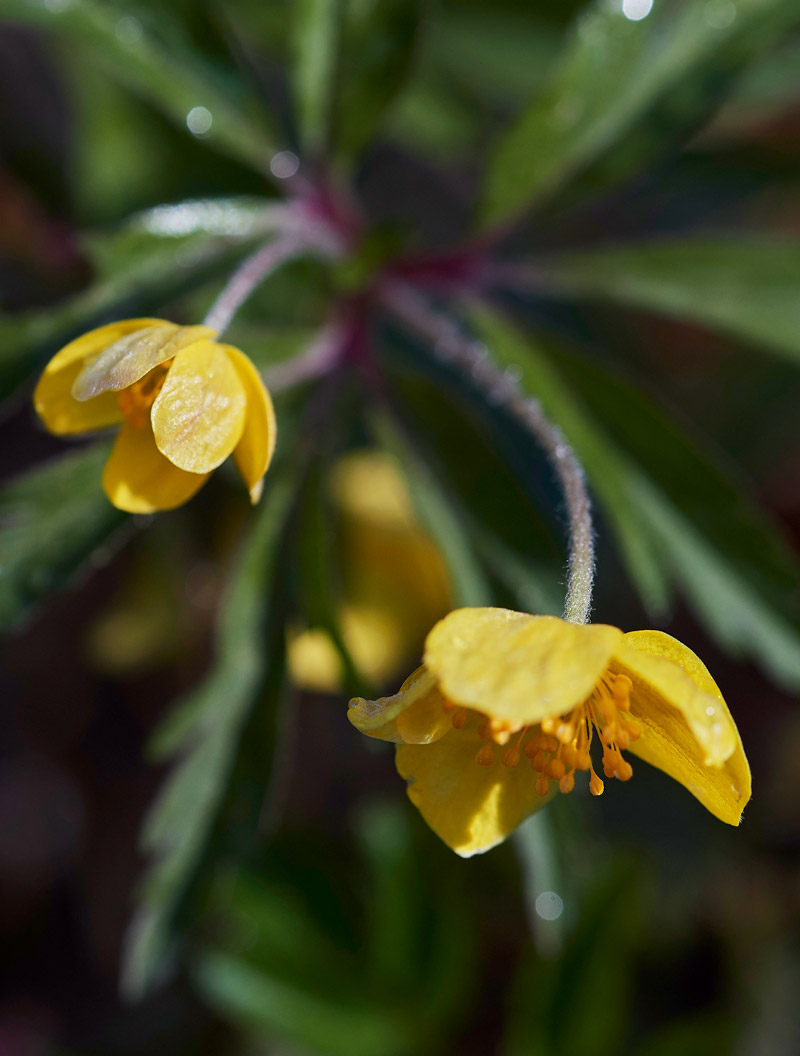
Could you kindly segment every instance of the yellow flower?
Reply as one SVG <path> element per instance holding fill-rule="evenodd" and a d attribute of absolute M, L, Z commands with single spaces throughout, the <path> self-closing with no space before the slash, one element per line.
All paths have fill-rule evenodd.
<path fill-rule="evenodd" d="M 398 743 L 395 764 L 408 783 L 408 796 L 434 831 L 460 855 L 466 856 L 492 848 L 557 791 L 571 792 L 580 771 L 588 772 L 590 792 L 600 795 L 604 787 L 592 757 L 593 740 L 606 777 L 628 781 L 633 769 L 622 753 L 627 751 L 658 767 L 685 786 L 713 815 L 730 824 L 738 824 L 751 789 L 749 768 L 736 726 L 713 679 L 694 653 L 669 635 L 654 630 L 626 633 L 607 625 L 576 625 L 551 616 L 537 616 L 495 608 L 456 609 L 434 626 L 426 641 L 423 665 L 408 678 L 396 695 L 375 701 L 351 700 L 349 720 L 367 735 Z"/>
<path fill-rule="evenodd" d="M 394 459 L 380 450 L 361 449 L 349 452 L 333 464 L 328 485 L 335 522 L 332 528 L 337 548 L 337 564 L 341 570 L 342 604 L 337 615 L 343 640 L 358 670 L 375 685 L 385 685 L 418 653 L 427 629 L 452 606 L 447 570 L 441 554 L 418 520 L 406 482 Z M 294 628 L 289 631 L 288 665 L 294 682 L 299 687 L 322 692 L 336 692 L 343 686 L 342 660 L 328 634 L 320 628 Z"/>
<path fill-rule="evenodd" d="M 114 506 L 136 514 L 173 508 L 186 502 L 231 453 L 255 503 L 275 446 L 276 426 L 271 400 L 255 367 L 239 349 L 215 342 L 216 332 L 204 326 L 184 327 L 158 319 L 142 318 L 111 323 L 83 335 L 60 350 L 48 364 L 34 392 L 34 406 L 50 433 L 70 435 L 122 425 L 103 474 L 103 487 Z"/>

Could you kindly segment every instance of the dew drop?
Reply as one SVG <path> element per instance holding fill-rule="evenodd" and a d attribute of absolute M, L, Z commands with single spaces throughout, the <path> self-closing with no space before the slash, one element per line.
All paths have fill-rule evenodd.
<path fill-rule="evenodd" d="M 284 150 L 274 155 L 270 163 L 270 170 L 273 176 L 279 179 L 286 179 L 292 177 L 297 173 L 300 164 L 299 159 L 292 151 Z"/>
<path fill-rule="evenodd" d="M 640 21 L 647 17 L 651 12 L 653 7 L 653 0 L 622 0 L 621 10 L 624 16 L 631 21 Z"/>
<path fill-rule="evenodd" d="M 200 106 L 196 106 L 189 111 L 186 117 L 186 123 L 189 130 L 196 136 L 202 136 L 207 134 L 211 129 L 213 122 L 213 117 L 210 111 L 206 107 Z"/>
<path fill-rule="evenodd" d="M 142 26 L 138 19 L 132 16 L 123 16 L 116 21 L 115 30 L 115 35 L 120 43 L 127 45 L 133 45 L 137 43 L 141 40 L 143 33 Z"/>
<path fill-rule="evenodd" d="M 545 920 L 551 921 L 556 919 L 561 916 L 564 906 L 562 898 L 556 893 L 552 891 L 546 891 L 539 894 L 535 900 L 535 909 L 538 916 Z"/>
<path fill-rule="evenodd" d="M 703 13 L 704 20 L 709 27 L 713 29 L 725 29 L 732 25 L 736 17 L 737 12 L 735 4 L 730 0 L 710 0 L 706 4 Z"/>

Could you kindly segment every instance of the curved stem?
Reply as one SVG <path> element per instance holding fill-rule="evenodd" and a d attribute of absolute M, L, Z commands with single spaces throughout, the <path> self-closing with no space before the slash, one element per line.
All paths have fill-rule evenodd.
<path fill-rule="evenodd" d="M 594 576 L 594 539 L 590 501 L 581 465 L 560 430 L 546 416 L 538 400 L 521 391 L 517 379 L 491 362 L 484 347 L 463 333 L 456 323 L 432 309 L 426 301 L 406 285 L 386 284 L 380 294 L 382 303 L 413 332 L 423 339 L 440 361 L 457 366 L 481 388 L 493 403 L 504 407 L 543 447 L 558 477 L 568 514 L 569 528 L 569 563 L 564 619 L 581 624 L 589 622 Z"/>
<path fill-rule="evenodd" d="M 249 256 L 233 273 L 203 320 L 203 324 L 217 331 L 219 337 L 225 331 L 242 305 L 262 282 L 287 261 L 307 251 L 318 256 L 336 257 L 342 250 L 340 239 L 328 228 L 311 220 L 303 221 L 302 217 L 294 217 L 294 222 L 286 227 L 282 234 L 275 240 L 269 242 Z"/>
<path fill-rule="evenodd" d="M 282 392 L 302 383 L 326 374 L 336 367 L 341 358 L 346 338 L 341 327 L 332 324 L 322 329 L 307 349 L 292 358 L 261 371 L 264 382 L 271 393 Z"/>

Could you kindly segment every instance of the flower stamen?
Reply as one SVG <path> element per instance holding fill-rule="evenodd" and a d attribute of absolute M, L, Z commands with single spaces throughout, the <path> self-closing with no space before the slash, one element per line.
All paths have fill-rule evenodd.
<path fill-rule="evenodd" d="M 142 428 L 148 423 L 151 408 L 162 388 L 172 362 L 171 359 L 156 366 L 136 382 L 117 393 L 117 402 L 120 410 L 129 424 L 136 428 Z"/>
<path fill-rule="evenodd" d="M 595 770 L 590 754 L 595 732 L 602 747 L 602 764 L 605 777 L 628 782 L 633 772 L 632 766 L 621 754 L 641 733 L 639 726 L 630 716 L 630 696 L 633 686 L 628 676 L 607 671 L 586 700 L 565 716 L 545 718 L 537 727 L 526 726 L 515 729 L 510 722 L 482 716 L 477 729 L 478 736 L 486 742 L 476 754 L 476 763 L 487 768 L 495 762 L 494 746 L 507 744 L 512 735 L 518 733 L 515 744 L 501 755 L 502 764 L 508 768 L 517 767 L 524 753 L 536 775 L 535 790 L 542 796 L 549 794 L 551 781 L 556 781 L 561 792 L 566 795 L 574 790 L 576 771 L 589 771 L 589 791 L 596 797 L 604 792 L 604 782 Z M 452 725 L 458 729 L 462 728 L 468 716 L 463 707 L 452 716 Z"/>

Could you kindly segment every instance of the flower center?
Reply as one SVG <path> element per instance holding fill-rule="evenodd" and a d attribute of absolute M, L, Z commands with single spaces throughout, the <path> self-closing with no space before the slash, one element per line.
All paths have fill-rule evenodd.
<path fill-rule="evenodd" d="M 602 764 L 605 777 L 628 781 L 632 775 L 632 767 L 621 754 L 640 734 L 640 728 L 630 715 L 631 681 L 627 676 L 606 671 L 588 699 L 564 716 L 545 719 L 539 725 L 519 727 L 504 721 L 480 716 L 479 734 L 486 742 L 477 753 L 475 761 L 481 766 L 491 766 L 496 760 L 496 747 L 509 745 L 500 757 L 503 765 L 512 768 L 519 765 L 523 756 L 529 759 L 531 767 L 538 775 L 535 787 L 540 796 L 548 794 L 551 780 L 557 781 L 560 792 L 569 794 L 574 788 L 576 771 L 590 772 L 589 788 L 593 795 L 602 795 L 605 784 L 595 771 L 590 752 L 595 732 L 602 747 Z M 445 709 L 454 711 L 451 722 L 455 728 L 462 728 L 468 719 L 466 709 L 447 704 Z"/>
<path fill-rule="evenodd" d="M 149 421 L 150 410 L 161 390 L 172 362 L 170 359 L 156 366 L 135 383 L 117 393 L 117 401 L 121 412 L 129 424 L 136 428 L 143 428 Z"/>

